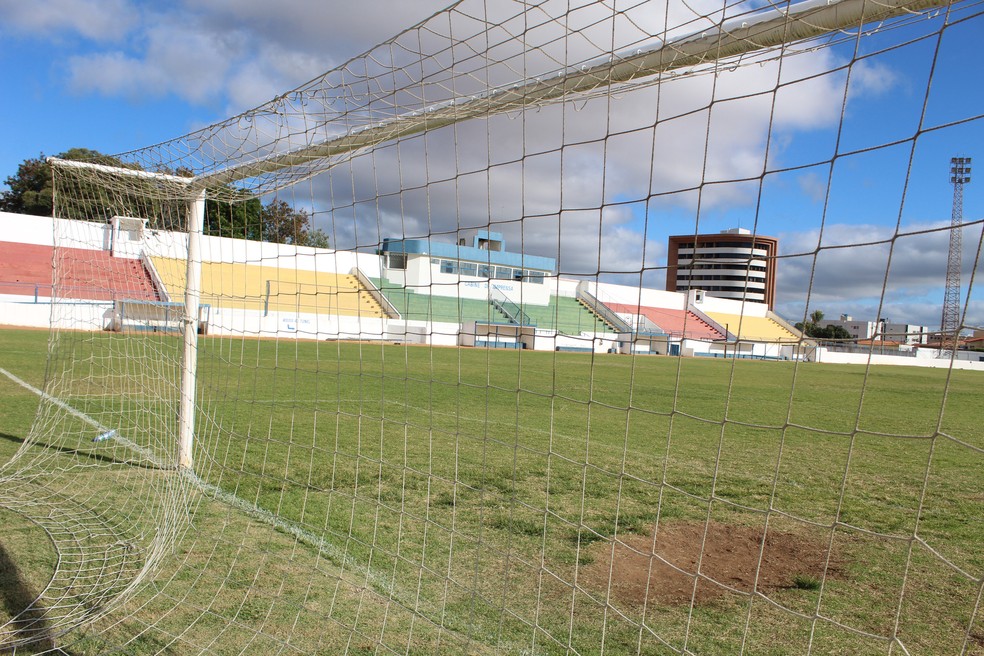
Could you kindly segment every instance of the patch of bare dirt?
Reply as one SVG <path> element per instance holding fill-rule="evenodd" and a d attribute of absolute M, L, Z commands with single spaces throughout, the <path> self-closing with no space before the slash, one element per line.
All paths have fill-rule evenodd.
<path fill-rule="evenodd" d="M 761 548 L 763 528 L 712 522 L 707 525 L 707 533 L 696 591 L 694 587 L 699 553 L 705 527 L 704 523 L 676 522 L 660 524 L 654 547 L 652 535 L 631 535 L 620 538 L 619 544 L 595 543 L 588 552 L 595 560 L 581 570 L 580 580 L 585 587 L 603 592 L 607 589 L 610 573 L 612 601 L 629 605 L 641 605 L 648 594 L 650 603 L 669 605 L 689 604 L 692 594 L 698 604 L 724 596 L 728 591 L 723 585 L 744 592 L 751 592 L 755 583 Z M 820 580 L 823 576 L 827 553 L 827 543 L 822 534 L 809 535 L 769 529 L 757 576 L 757 589 L 763 593 L 797 586 L 795 581 Z M 826 576 L 841 576 L 842 563 L 835 553 Z"/>

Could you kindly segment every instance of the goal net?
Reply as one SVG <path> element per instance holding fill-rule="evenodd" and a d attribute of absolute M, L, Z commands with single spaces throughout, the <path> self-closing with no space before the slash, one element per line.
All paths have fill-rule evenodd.
<path fill-rule="evenodd" d="M 9 554 L 39 546 L 37 594 L 1 609 L 0 647 L 21 653 L 334 654 L 978 653 L 984 646 L 981 473 L 984 469 L 978 351 L 954 346 L 938 328 L 944 289 L 961 272 L 960 333 L 982 329 L 984 310 L 977 284 L 984 232 L 973 188 L 947 183 L 948 160 L 982 139 L 984 106 L 967 81 L 984 23 L 981 3 L 922 0 L 691 3 L 464 0 L 264 106 L 171 141 L 92 162 L 53 160 L 55 259 L 47 372 L 35 424 L 13 460 L 0 468 L 0 510 L 27 526 L 23 544 L 0 538 Z M 949 247 L 954 230 L 962 237 L 958 267 Z"/>

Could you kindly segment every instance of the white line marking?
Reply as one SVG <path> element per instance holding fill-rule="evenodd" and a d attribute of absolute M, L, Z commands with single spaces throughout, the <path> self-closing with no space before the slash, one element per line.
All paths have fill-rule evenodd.
<path fill-rule="evenodd" d="M 62 409 L 77 418 L 87 423 L 103 434 L 114 430 L 88 415 L 80 411 L 63 401 L 52 396 L 28 383 L 5 369 L 0 368 L 0 372 L 15 383 Z M 167 467 L 150 449 L 139 445 L 124 437 L 115 431 L 112 439 L 122 445 L 135 451 L 159 468 Z"/>

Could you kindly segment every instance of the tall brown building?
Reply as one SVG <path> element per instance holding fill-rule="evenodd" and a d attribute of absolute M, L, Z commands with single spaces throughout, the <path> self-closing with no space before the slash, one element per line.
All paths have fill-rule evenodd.
<path fill-rule="evenodd" d="M 753 235 L 748 229 L 734 228 L 715 234 L 669 236 L 666 290 L 684 292 L 694 289 L 703 290 L 707 295 L 722 298 L 764 303 L 772 310 L 775 302 L 777 238 Z"/>

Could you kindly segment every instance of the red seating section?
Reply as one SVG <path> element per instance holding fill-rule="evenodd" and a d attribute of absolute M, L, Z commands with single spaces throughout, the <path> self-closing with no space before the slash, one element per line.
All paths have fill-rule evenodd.
<path fill-rule="evenodd" d="M 109 251 L 68 248 L 59 248 L 57 265 L 58 279 L 54 280 L 55 268 L 53 264 L 54 249 L 50 246 L 14 243 L 0 241 L 0 294 L 51 297 L 54 282 L 58 285 L 57 297 L 85 300 L 104 301 L 120 299 L 159 300 L 151 279 L 140 260 L 112 257 Z"/>
<path fill-rule="evenodd" d="M 682 310 L 667 309 L 616 303 L 605 303 L 605 305 L 615 312 L 642 315 L 660 327 L 663 331 L 672 336 L 698 340 L 711 340 L 722 339 L 724 336 L 707 323 L 691 312 Z"/>

